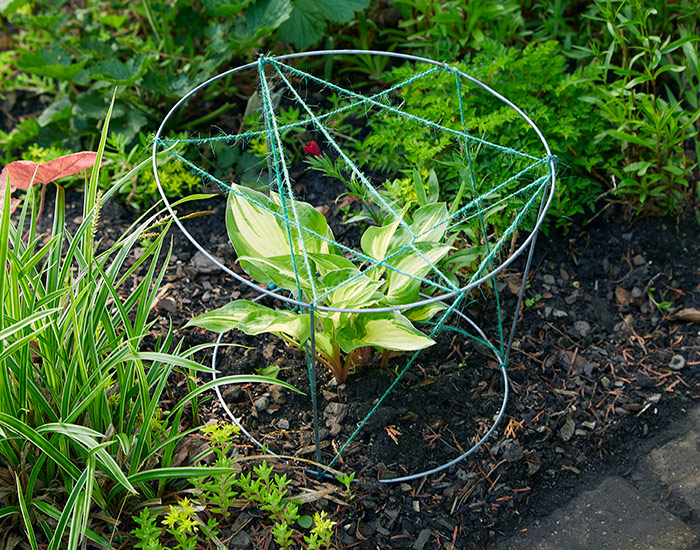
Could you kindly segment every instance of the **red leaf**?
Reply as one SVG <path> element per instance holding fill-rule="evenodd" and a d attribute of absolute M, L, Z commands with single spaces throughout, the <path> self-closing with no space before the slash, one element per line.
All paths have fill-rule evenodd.
<path fill-rule="evenodd" d="M 10 184 L 13 189 L 28 189 L 32 182 L 36 184 L 46 184 L 61 178 L 76 174 L 94 165 L 97 153 L 84 151 L 63 156 L 45 163 L 38 163 L 22 160 L 12 162 L 5 167 L 0 175 L 4 179 L 9 173 L 10 179 Z"/>
<path fill-rule="evenodd" d="M 27 189 L 33 184 L 41 184 L 45 185 L 58 179 L 72 175 L 94 166 L 97 153 L 84 151 L 59 157 L 51 161 L 43 163 L 21 160 L 12 162 L 5 166 L 0 174 L 0 209 L 4 202 L 5 191 L 8 175 L 11 193 L 14 189 Z M 16 199 L 11 199 L 11 213 L 16 209 L 20 201 Z"/>

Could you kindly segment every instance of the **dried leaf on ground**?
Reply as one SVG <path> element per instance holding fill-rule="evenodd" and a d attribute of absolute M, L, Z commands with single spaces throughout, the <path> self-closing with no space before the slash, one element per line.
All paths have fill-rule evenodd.
<path fill-rule="evenodd" d="M 684 308 L 672 314 L 669 318 L 672 320 L 685 322 L 700 323 L 700 310 L 693 308 Z"/>

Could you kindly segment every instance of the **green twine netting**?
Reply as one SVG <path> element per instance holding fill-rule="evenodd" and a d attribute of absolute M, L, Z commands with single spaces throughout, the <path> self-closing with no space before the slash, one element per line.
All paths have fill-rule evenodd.
<path fill-rule="evenodd" d="M 259 80 L 258 93 L 260 100 L 261 128 L 242 132 L 220 132 L 216 135 L 186 139 L 168 139 L 160 136 L 164 123 L 154 139 L 154 171 L 160 188 L 155 157 L 159 149 L 163 149 L 204 179 L 263 208 L 281 221 L 286 229 L 297 287 L 297 299 L 280 297 L 295 306 L 307 310 L 313 321 L 315 311 L 334 311 L 371 312 L 383 309 L 337 310 L 323 306 L 323 301 L 332 293 L 354 281 L 353 277 L 330 289 L 318 289 L 314 281 L 316 277 L 305 244 L 306 235 L 338 247 L 361 270 L 357 277 L 370 270 L 382 268 L 417 280 L 428 299 L 452 301 L 431 327 L 429 334 L 431 338 L 446 327 L 447 319 L 461 308 L 469 291 L 486 282 L 493 287 L 498 325 L 498 344 L 494 346 L 472 322 L 473 330 L 448 327 L 488 347 L 498 360 L 504 376 L 505 401 L 507 397 L 506 364 L 515 326 L 513 321 L 508 341 L 505 336 L 500 298 L 494 275 L 513 259 L 503 260 L 503 250 L 534 209 L 539 210 L 533 231 L 537 230 L 554 189 L 554 160 L 545 144 L 546 154 L 539 157 L 469 134 L 464 99 L 472 90 L 466 91 L 462 81 L 467 75 L 445 64 L 440 64 L 418 72 L 383 91 L 366 96 L 300 70 L 282 61 L 295 56 L 277 57 L 260 57 L 256 62 L 238 69 L 255 69 Z M 437 136 L 448 136 L 462 155 L 470 196 L 463 205 L 450 212 L 449 217 L 416 234 L 402 217 L 402 205 L 394 204 L 382 193 L 351 156 L 330 123 L 338 116 L 360 113 L 366 117 L 389 116 L 429 130 Z M 349 245 L 330 240 L 302 223 L 290 170 L 289 151 L 282 134 L 303 129 L 313 133 L 336 158 L 342 160 L 345 170 L 359 181 L 367 195 L 386 220 L 396 221 L 409 238 L 406 244 L 382 260 L 378 260 Z M 197 157 L 180 149 L 225 143 L 231 147 L 245 147 L 261 136 L 265 138 L 268 180 L 265 185 L 279 194 L 282 212 L 274 211 L 244 195 L 191 159 Z M 458 282 L 432 263 L 417 246 L 422 237 L 437 229 L 449 232 L 467 226 L 476 228 L 484 249 L 483 257 L 468 278 Z M 395 100 L 423 79 L 439 78 L 452 73 L 454 80 L 453 100 L 459 112 L 459 124 L 455 127 L 408 112 Z M 498 173 L 493 185 L 485 187 L 479 183 L 473 160 L 475 150 L 511 157 L 515 173 L 506 177 Z M 332 466 L 417 359 L 418 350 L 410 358 L 389 387 L 328 464 Z M 390 262 L 398 256 L 409 251 L 420 257 L 430 269 L 428 275 L 419 277 L 403 272 Z M 320 114 L 308 104 L 309 90 L 314 86 L 324 92 L 337 94 L 343 104 Z M 321 459 L 318 437 L 315 368 L 312 342 L 306 344 L 307 366 L 311 382 L 318 463 Z M 280 123 L 276 98 L 283 96 L 304 116 L 300 120 Z M 508 208 L 509 223 L 495 239 L 489 234 L 487 218 Z M 304 301 L 299 278 L 301 272 L 311 284 L 311 295 Z M 393 307 L 404 311 L 417 304 Z M 175 219 L 187 236 L 203 249 Z M 233 276 L 244 282 L 237 274 L 220 265 Z M 262 292 L 270 294 L 267 289 L 256 287 Z"/>

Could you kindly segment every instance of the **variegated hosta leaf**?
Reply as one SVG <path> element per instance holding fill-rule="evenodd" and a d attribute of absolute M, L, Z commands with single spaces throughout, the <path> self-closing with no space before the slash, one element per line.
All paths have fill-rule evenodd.
<path fill-rule="evenodd" d="M 264 278 L 258 280 L 265 281 L 271 281 L 281 288 L 292 291 L 297 291 L 297 280 L 303 292 L 310 294 L 311 290 L 308 273 L 302 258 L 296 258 L 296 271 L 291 255 L 286 255 L 267 258 L 255 258 L 247 256 L 243 256 L 239 257 L 239 261 L 243 269 L 247 272 L 258 271 L 264 274 Z M 313 263 L 310 268 L 313 270 Z M 311 277 L 315 276 L 312 272 Z"/>
<path fill-rule="evenodd" d="M 285 310 L 276 310 L 262 306 L 260 309 L 249 314 L 239 322 L 238 328 L 247 334 L 252 335 L 269 332 L 270 333 L 283 333 L 297 341 L 299 344 L 303 344 L 310 336 L 310 319 L 308 314 L 304 313 L 296 313 Z"/>
<path fill-rule="evenodd" d="M 226 223 L 229 237 L 239 257 L 249 258 L 247 265 L 243 267 L 249 275 L 261 283 L 271 280 L 264 270 L 258 269 L 250 259 L 268 259 L 291 256 L 290 235 L 299 270 L 304 266 L 304 253 L 332 254 L 337 253 L 333 235 L 324 216 L 309 204 L 301 201 L 287 202 L 283 204 L 279 194 L 273 193 L 268 197 L 262 193 L 233 183 L 229 195 L 226 216 Z M 289 229 L 285 222 L 285 210 L 290 223 Z M 297 219 L 302 230 L 295 224 Z"/>
<path fill-rule="evenodd" d="M 189 321 L 186 326 L 196 326 L 220 333 L 233 329 L 239 329 L 251 335 L 267 332 L 276 333 L 283 333 L 302 343 L 308 339 L 310 333 L 309 316 L 284 310 L 276 310 L 248 300 L 237 300 L 217 309 L 198 316 Z"/>
<path fill-rule="evenodd" d="M 287 199 L 286 204 L 287 217 L 292 223 L 290 229 L 295 249 L 295 254 L 302 254 L 303 250 L 300 245 L 300 236 L 304 243 L 304 247 L 307 253 L 333 254 L 338 253 L 333 234 L 328 226 L 326 218 L 309 203 L 295 200 L 293 204 Z M 277 206 L 277 212 L 284 217 L 285 207 L 279 194 L 272 192 L 270 198 Z M 301 229 L 300 231 L 296 224 L 297 218 Z"/>
<path fill-rule="evenodd" d="M 214 310 L 202 314 L 191 319 L 184 327 L 196 326 L 219 333 L 225 332 L 237 328 L 240 321 L 250 313 L 263 306 L 248 300 L 236 300 Z"/>
<path fill-rule="evenodd" d="M 438 242 L 442 241 L 447 227 L 448 211 L 445 203 L 430 203 L 416 210 L 413 214 L 413 221 L 410 225 L 411 230 L 416 237 L 416 242 Z"/>
<path fill-rule="evenodd" d="M 426 322 L 433 318 L 438 313 L 447 309 L 446 305 L 439 302 L 429 304 L 410 309 L 405 312 L 407 318 L 413 322 Z"/>
<path fill-rule="evenodd" d="M 259 258 L 266 258 L 291 254 L 286 230 L 273 212 L 277 212 L 278 206 L 265 195 L 249 188 L 232 184 L 232 190 L 229 194 L 226 215 L 226 225 L 230 239 L 239 257 L 244 256 Z M 250 273 L 256 279 L 265 282 L 254 274 Z"/>
<path fill-rule="evenodd" d="M 391 223 L 380 227 L 374 226 L 370 226 L 364 233 L 361 239 L 361 248 L 366 255 L 380 261 L 384 259 L 389 248 L 390 243 L 401 221 L 397 219 Z"/>
<path fill-rule="evenodd" d="M 434 243 L 416 243 L 414 246 L 418 252 L 409 249 L 398 254 L 396 258 L 392 258 L 387 262 L 398 271 L 388 269 L 386 280 L 382 290 L 386 296 L 389 304 L 409 304 L 418 300 L 418 295 L 422 278 L 426 277 L 432 269 L 431 264 L 434 265 L 447 255 L 451 247 Z"/>
<path fill-rule="evenodd" d="M 384 349 L 400 351 L 413 351 L 423 349 L 436 343 L 412 325 L 410 321 L 399 312 L 387 312 L 389 313 L 368 314 L 358 315 L 355 319 L 356 338 L 354 338 L 353 347 L 372 346 Z"/>
<path fill-rule="evenodd" d="M 316 269 L 321 277 L 332 271 L 349 268 L 352 269 L 355 267 L 353 263 L 340 254 L 327 254 L 313 253 L 309 255 L 310 259 L 314 262 Z"/>
<path fill-rule="evenodd" d="M 347 268 L 329 272 L 322 279 L 322 283 L 326 289 L 331 291 L 326 301 L 331 306 L 336 308 L 353 309 L 371 307 L 376 302 L 375 295 L 382 281 L 374 281 L 355 268 Z"/>

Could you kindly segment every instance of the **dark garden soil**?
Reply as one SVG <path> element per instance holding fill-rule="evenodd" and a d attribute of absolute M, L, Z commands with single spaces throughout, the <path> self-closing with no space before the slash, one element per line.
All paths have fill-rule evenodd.
<path fill-rule="evenodd" d="M 422 353 L 332 467 L 357 474 L 353 500 L 336 495 L 317 501 L 339 523 L 336 540 L 339 548 L 485 548 L 518 530 L 525 519 L 548 514 L 605 474 L 624 475 L 650 444 L 664 439 L 669 425 L 700 398 L 700 322 L 691 315 L 700 309 L 700 229 L 697 223 L 645 218 L 629 225 L 610 209 L 585 229 L 540 236 L 508 368 L 511 392 L 504 418 L 491 438 L 473 455 L 442 473 L 404 483 L 382 484 L 378 480 L 426 470 L 453 459 L 474 444 L 490 427 L 503 399 L 501 375 L 496 362 L 485 346 L 474 346 L 456 332 L 445 330 L 437 337 L 437 345 Z M 303 353 L 284 346 L 274 337 L 253 338 L 242 334 L 226 334 L 222 340 L 248 346 L 222 348 L 216 365 L 222 375 L 246 373 L 272 365 L 280 366 L 280 376 L 307 393 L 303 396 L 261 385 L 223 387 L 224 401 L 247 429 L 273 452 L 314 460 L 315 456 L 308 377 Z M 186 346 L 215 341 L 215 335 L 197 328 L 180 329 L 193 316 L 255 293 L 233 281 L 207 259 L 173 228 L 174 250 L 156 306 L 154 333 L 165 333 L 171 322 Z M 341 387 L 319 369 L 318 403 L 324 464 L 330 461 L 404 366 L 406 358 L 394 358 L 384 370 L 375 365 L 358 368 Z M 235 270 L 233 251 L 227 241 L 223 218 L 223 198 L 200 207 L 215 214 L 189 219 L 185 226 L 214 254 Z M 499 281 L 506 327 L 512 319 L 523 261 L 516 262 Z M 103 212 L 105 245 L 126 229 L 133 215 L 114 203 Z M 471 304 L 468 309 L 494 343 L 499 341 L 492 297 Z M 228 544 L 275 548 L 264 526 L 250 522 Z M 216 398 L 203 405 L 204 417 L 225 422 L 228 418 Z M 337 236 L 344 231 L 336 204 L 323 208 Z M 69 194 L 75 209 L 83 202 L 79 194 Z M 315 190 L 300 188 L 301 195 L 311 200 Z M 184 380 L 172 380 L 177 391 L 184 391 Z M 310 477 L 297 467 L 296 478 Z"/>

